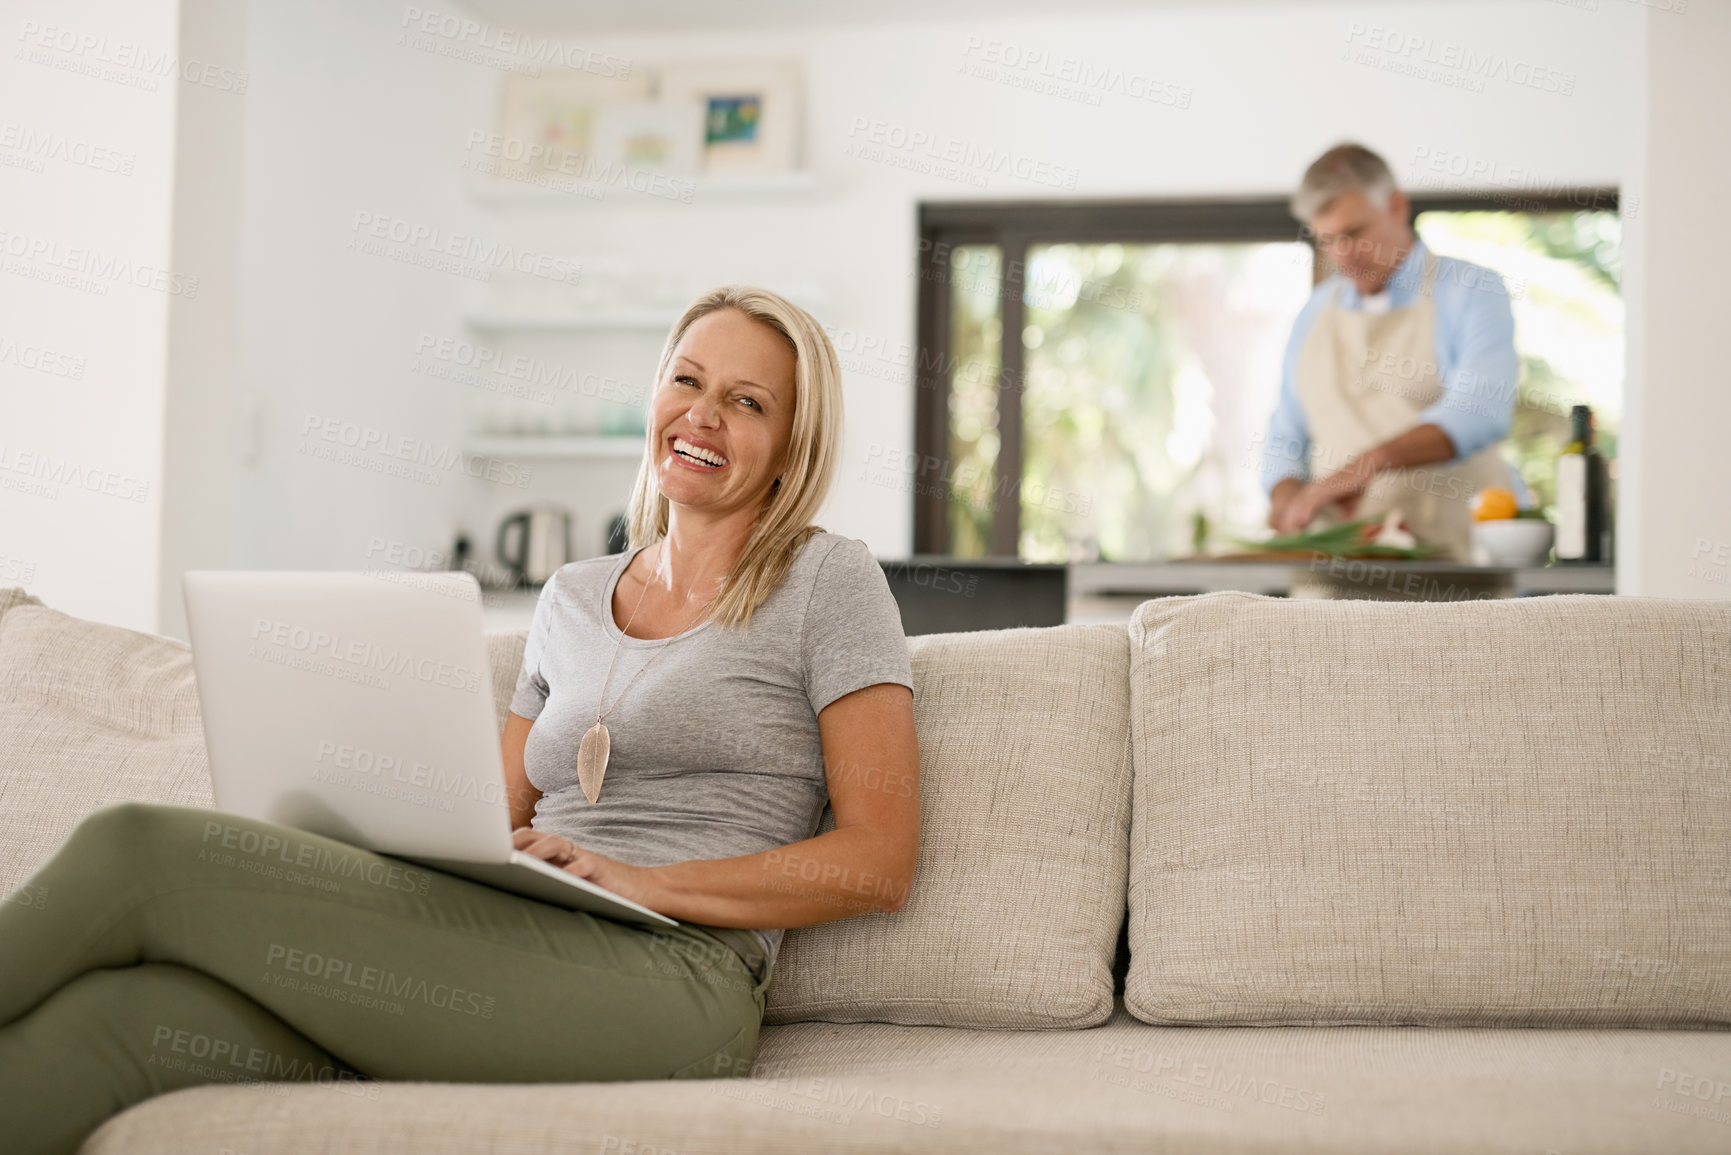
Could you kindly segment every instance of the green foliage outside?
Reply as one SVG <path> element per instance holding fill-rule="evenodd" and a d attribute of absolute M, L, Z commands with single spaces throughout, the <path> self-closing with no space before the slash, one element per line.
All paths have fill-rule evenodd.
<path fill-rule="evenodd" d="M 1026 386 L 1000 392 L 999 253 L 990 246 L 955 250 L 950 287 L 953 312 L 951 394 L 952 550 L 962 557 L 985 554 L 995 500 L 1021 500 L 1020 556 L 1029 560 L 1155 560 L 1225 547 L 1234 538 L 1266 535 L 1255 438 L 1266 427 L 1283 341 L 1309 287 L 1309 251 L 1300 244 L 1052 244 L 1032 247 L 1024 284 Z M 1622 395 L 1623 325 L 1619 220 L 1615 213 L 1474 213 L 1425 213 L 1417 226 L 1432 250 L 1495 268 L 1509 285 L 1523 372 L 1505 456 L 1516 464 L 1542 509 L 1554 500 L 1554 462 L 1567 434 L 1570 405 L 1593 405 L 1602 451 L 1614 458 Z M 997 406 L 1018 401 L 1023 406 L 1024 466 L 1021 480 L 995 478 Z"/>

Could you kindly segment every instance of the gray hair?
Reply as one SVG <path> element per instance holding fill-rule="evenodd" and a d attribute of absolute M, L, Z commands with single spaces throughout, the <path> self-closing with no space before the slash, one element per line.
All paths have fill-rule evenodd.
<path fill-rule="evenodd" d="M 1289 204 L 1292 214 L 1302 222 L 1309 222 L 1339 196 L 1353 189 L 1360 189 L 1380 209 L 1387 207 L 1389 196 L 1396 186 L 1391 170 L 1378 154 L 1356 143 L 1343 143 L 1328 150 L 1309 166 Z"/>

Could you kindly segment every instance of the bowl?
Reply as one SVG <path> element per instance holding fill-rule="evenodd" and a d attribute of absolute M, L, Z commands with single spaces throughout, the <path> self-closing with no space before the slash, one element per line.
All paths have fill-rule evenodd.
<path fill-rule="evenodd" d="M 1494 565 L 1515 568 L 1541 566 L 1547 563 L 1554 538 L 1554 527 L 1549 521 L 1537 518 L 1510 518 L 1475 522 L 1472 527 L 1472 539 Z"/>

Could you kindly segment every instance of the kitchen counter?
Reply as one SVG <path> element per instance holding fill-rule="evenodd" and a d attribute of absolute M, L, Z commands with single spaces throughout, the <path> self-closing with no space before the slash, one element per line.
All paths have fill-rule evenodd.
<path fill-rule="evenodd" d="M 1613 565 L 1578 565 L 1514 568 L 1463 565 L 1454 562 L 1336 559 L 1314 563 L 1288 562 L 1177 561 L 1161 563 L 1080 563 L 1070 566 L 1067 620 L 1077 622 L 1126 622 L 1137 604 L 1149 598 L 1232 590 L 1279 596 L 1324 596 L 1324 587 L 1345 588 L 1347 596 L 1402 600 L 1452 601 L 1486 597 L 1571 593 L 1608 594 L 1615 592 Z"/>
<path fill-rule="evenodd" d="M 1337 559 L 1331 562 L 1292 562 L 1174 561 L 1158 563 L 1073 563 L 1069 568 L 1069 594 L 1097 596 L 1132 594 L 1149 597 L 1231 590 L 1270 594 L 1289 594 L 1295 572 L 1344 577 L 1354 580 L 1371 580 L 1370 567 L 1378 567 L 1394 574 L 1440 579 L 1461 575 L 1508 578 L 1518 594 L 1611 593 L 1614 589 L 1614 567 L 1610 565 L 1561 565 L 1515 569 L 1465 565 L 1451 562 Z"/>
<path fill-rule="evenodd" d="M 1406 562 L 1382 560 L 1321 563 L 1198 561 L 1177 561 L 1153 563 L 1086 562 L 1068 565 L 1066 622 L 1127 622 L 1136 605 L 1150 598 L 1231 590 L 1279 596 L 1291 595 L 1295 580 L 1330 578 L 1416 595 L 1436 590 L 1436 600 L 1457 600 L 1489 585 L 1506 584 L 1516 596 L 1567 593 L 1611 594 L 1614 590 L 1613 565 L 1573 565 L 1508 569 L 1441 562 Z M 482 601 L 485 629 L 528 628 L 539 592 L 532 590 L 487 590 Z M 884 566 L 926 567 L 937 573 L 1021 568 L 1031 564 L 1008 558 L 955 559 L 944 555 L 918 555 L 905 559 L 883 559 Z"/>

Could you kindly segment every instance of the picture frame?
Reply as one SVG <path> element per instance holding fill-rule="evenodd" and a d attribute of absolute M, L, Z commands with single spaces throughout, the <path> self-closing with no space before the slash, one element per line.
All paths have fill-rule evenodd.
<path fill-rule="evenodd" d="M 660 100 L 696 100 L 703 109 L 702 172 L 706 175 L 758 175 L 796 171 L 799 161 L 798 148 L 801 129 L 801 76 L 799 64 L 788 59 L 732 62 L 696 61 L 671 63 L 658 70 Z"/>
<path fill-rule="evenodd" d="M 705 105 L 694 99 L 612 101 L 600 107 L 594 120 L 593 151 L 598 164 L 672 175 L 694 175 L 702 170 Z"/>
<path fill-rule="evenodd" d="M 649 79 L 638 69 L 625 79 L 605 78 L 583 74 L 532 76 L 514 74 L 506 78 L 499 116 L 499 130 L 505 142 L 498 168 L 501 176 L 521 178 L 546 169 L 576 173 L 605 163 L 598 154 L 602 124 L 606 111 L 619 102 L 640 102 L 648 95 Z M 532 155 L 529 146 L 539 145 L 544 150 Z"/>

